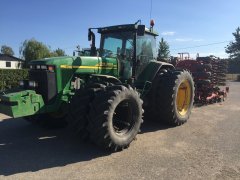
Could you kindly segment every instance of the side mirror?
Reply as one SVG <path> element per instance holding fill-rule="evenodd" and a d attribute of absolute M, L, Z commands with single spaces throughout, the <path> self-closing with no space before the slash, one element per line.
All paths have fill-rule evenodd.
<path fill-rule="evenodd" d="M 145 25 L 138 25 L 137 31 L 137 35 L 140 36 L 144 36 L 145 32 Z"/>

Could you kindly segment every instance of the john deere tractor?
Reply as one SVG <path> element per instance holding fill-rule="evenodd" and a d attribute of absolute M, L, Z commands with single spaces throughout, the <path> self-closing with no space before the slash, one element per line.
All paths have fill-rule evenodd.
<path fill-rule="evenodd" d="M 170 64 L 157 61 L 156 37 L 159 35 L 153 30 L 153 26 L 149 29 L 138 23 L 97 28 L 90 28 L 88 31 L 88 38 L 91 44 L 90 56 L 59 57 L 30 61 L 29 79 L 20 82 L 20 87 L 15 90 L 6 91 L 0 95 L 0 112 L 15 118 L 19 117 L 23 117 L 30 122 L 35 123 L 53 126 L 59 126 L 66 123 L 73 127 L 77 128 L 78 132 L 84 137 L 88 137 L 91 141 L 104 148 L 112 150 L 121 150 L 129 146 L 136 136 L 143 121 L 143 115 L 150 119 L 160 122 L 164 122 L 176 126 L 185 123 L 188 119 L 193 105 L 194 89 L 193 80 L 189 72 L 182 70 L 177 70 Z M 97 51 L 95 44 L 95 29 L 101 34 L 100 47 Z"/>

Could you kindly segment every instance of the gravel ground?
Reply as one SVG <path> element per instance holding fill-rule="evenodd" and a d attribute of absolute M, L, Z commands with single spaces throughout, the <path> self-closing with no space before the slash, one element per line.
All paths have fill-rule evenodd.
<path fill-rule="evenodd" d="M 137 140 L 133 142 L 129 148 L 124 151 L 110 154 L 98 148 L 90 143 L 82 143 L 78 139 L 71 131 L 65 129 L 51 130 L 47 130 L 30 124 L 21 119 L 12 119 L 0 114 L 0 179 L 102 179 L 195 179 L 240 179 L 240 83 L 234 82 L 229 83 L 230 88 L 230 92 L 229 96 L 225 102 L 217 104 L 195 108 L 189 121 L 183 126 L 172 128 L 149 122 L 145 122 L 142 128 L 142 133 L 137 136 Z"/>

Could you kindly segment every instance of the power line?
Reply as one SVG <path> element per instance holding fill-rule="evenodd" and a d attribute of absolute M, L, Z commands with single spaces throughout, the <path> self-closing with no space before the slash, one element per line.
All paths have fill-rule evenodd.
<path fill-rule="evenodd" d="M 207 44 L 194 46 L 185 47 L 181 48 L 171 49 L 173 51 L 178 50 L 189 49 L 201 47 L 209 46 L 213 45 L 222 44 L 228 42 L 232 42 L 230 41 L 221 41 L 223 42 L 219 42 Z"/>

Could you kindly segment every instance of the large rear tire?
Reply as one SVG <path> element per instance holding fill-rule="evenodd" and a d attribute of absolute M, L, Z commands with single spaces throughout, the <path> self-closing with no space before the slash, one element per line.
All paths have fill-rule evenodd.
<path fill-rule="evenodd" d="M 151 106 L 153 110 L 154 118 L 155 121 L 163 121 L 168 124 L 176 126 L 180 125 L 184 123 L 188 120 L 193 106 L 194 96 L 194 83 L 191 75 L 188 71 L 182 70 L 184 71 L 177 71 L 173 70 L 163 74 L 159 75 L 156 79 L 153 85 L 153 89 L 151 102 Z"/>
<path fill-rule="evenodd" d="M 130 143 L 134 140 L 136 136 L 139 131 L 142 121 L 143 123 L 142 116 L 143 111 L 142 106 L 142 101 L 137 91 L 132 89 L 131 87 L 127 87 L 120 85 L 116 85 L 118 86 L 107 87 L 105 91 L 100 92 L 96 97 L 92 103 L 92 104 L 89 116 L 89 124 L 88 129 L 90 133 L 90 137 L 93 142 L 98 145 L 106 149 L 115 150 L 121 150 L 129 146 Z"/>

